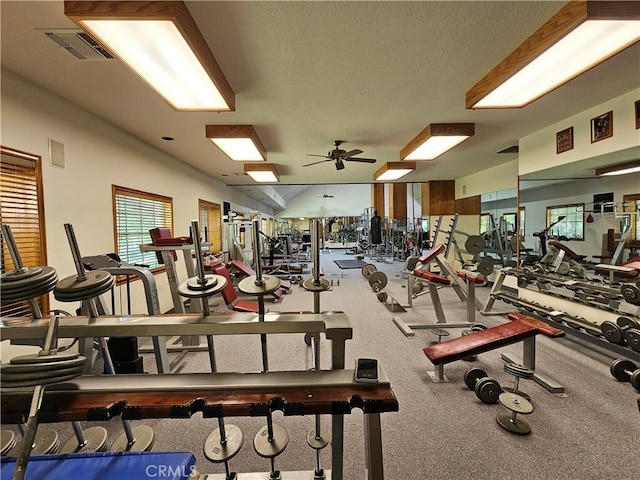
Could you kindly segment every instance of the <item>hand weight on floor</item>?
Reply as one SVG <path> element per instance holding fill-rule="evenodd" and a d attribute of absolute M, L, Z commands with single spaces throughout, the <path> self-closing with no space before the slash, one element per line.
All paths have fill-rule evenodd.
<path fill-rule="evenodd" d="M 629 382 L 636 391 L 640 392 L 640 368 L 633 362 L 628 360 L 618 359 L 611 364 L 610 371 L 614 378 L 619 381 Z"/>
<path fill-rule="evenodd" d="M 502 389 L 500 385 L 496 380 L 489 378 L 487 373 L 483 370 L 478 368 L 474 368 L 466 372 L 464 376 L 464 381 L 468 388 L 474 391 L 479 399 L 484 403 L 492 404 L 497 403 L 500 393 L 502 393 Z"/>

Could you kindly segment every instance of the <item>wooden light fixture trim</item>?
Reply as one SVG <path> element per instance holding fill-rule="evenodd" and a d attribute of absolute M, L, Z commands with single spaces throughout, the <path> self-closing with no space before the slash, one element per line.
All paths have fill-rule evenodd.
<path fill-rule="evenodd" d="M 427 140 L 432 137 L 439 136 L 473 136 L 475 132 L 475 123 L 435 123 L 428 125 L 405 146 L 401 149 L 400 156 L 400 160 L 405 158 L 420 146 Z"/>
<path fill-rule="evenodd" d="M 210 139 L 215 138 L 250 138 L 263 159 L 266 161 L 267 156 L 267 152 L 265 148 L 252 125 L 206 125 L 205 130 L 205 136 Z"/>

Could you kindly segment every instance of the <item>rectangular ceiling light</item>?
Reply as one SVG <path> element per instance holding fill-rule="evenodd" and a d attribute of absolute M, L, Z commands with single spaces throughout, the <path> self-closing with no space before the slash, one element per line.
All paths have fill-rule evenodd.
<path fill-rule="evenodd" d="M 389 181 L 398 179 L 407 174 L 415 170 L 416 166 L 415 162 L 404 161 L 406 162 L 388 162 L 374 173 L 374 181 Z"/>
<path fill-rule="evenodd" d="M 453 123 L 451 124 L 429 124 L 413 139 L 400 151 L 400 160 L 433 160 L 475 134 L 475 128 L 473 123 Z"/>
<path fill-rule="evenodd" d="M 622 175 L 632 173 L 640 172 L 640 160 L 636 160 L 634 161 L 628 162 L 621 164 L 598 168 L 595 172 L 597 176 L 605 176 Z"/>
<path fill-rule="evenodd" d="M 266 150 L 252 125 L 206 125 L 206 136 L 231 159 L 237 161 L 266 161 Z"/>
<path fill-rule="evenodd" d="M 514 108 L 523 107 L 640 40 L 640 1 L 604 1 L 580 0 L 569 2 L 501 62 L 488 73 L 466 93 L 466 108 Z"/>
<path fill-rule="evenodd" d="M 235 95 L 198 27 L 183 1 L 100 1 L 96 2 L 80 1 L 64 1 L 65 15 L 77 24 L 123 62 L 164 98 L 174 109 L 182 111 L 235 111 Z"/>
<path fill-rule="evenodd" d="M 256 164 L 244 164 L 244 171 L 253 178 L 256 182 L 265 183 L 275 183 L 279 182 L 279 172 L 274 164 L 264 163 L 260 163 Z"/>

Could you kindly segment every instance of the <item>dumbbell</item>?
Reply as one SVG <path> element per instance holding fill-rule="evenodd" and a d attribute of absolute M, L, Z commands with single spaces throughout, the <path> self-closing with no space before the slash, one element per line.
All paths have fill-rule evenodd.
<path fill-rule="evenodd" d="M 636 305 L 640 306 L 640 282 L 635 285 L 628 283 L 622 285 L 620 289 L 623 297 L 627 302 Z"/>
<path fill-rule="evenodd" d="M 388 296 L 387 292 L 382 291 L 377 293 L 377 299 L 382 303 L 386 303 Z"/>
<path fill-rule="evenodd" d="M 640 392 L 640 368 L 633 362 L 628 360 L 618 359 L 611 364 L 610 371 L 614 378 L 619 381 L 629 382 L 636 391 Z"/>
<path fill-rule="evenodd" d="M 640 324 L 636 321 L 630 318 L 624 317 L 617 317 L 616 323 L 609 321 L 604 321 L 600 326 L 602 333 L 607 340 L 614 344 L 623 345 L 628 341 L 626 340 L 628 330 L 636 330 L 640 329 Z M 632 341 L 629 342 L 631 345 Z"/>
<path fill-rule="evenodd" d="M 474 391 L 476 395 L 483 403 L 492 404 L 497 403 L 500 393 L 502 393 L 502 389 L 500 385 L 496 380 L 489 378 L 487 373 L 483 370 L 479 368 L 475 368 L 466 372 L 464 376 L 464 381 L 468 388 Z"/>

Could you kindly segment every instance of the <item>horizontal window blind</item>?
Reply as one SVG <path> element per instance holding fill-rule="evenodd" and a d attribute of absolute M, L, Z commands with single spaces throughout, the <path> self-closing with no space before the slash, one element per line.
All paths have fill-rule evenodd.
<path fill-rule="evenodd" d="M 158 227 L 165 227 L 172 228 L 172 198 L 129 189 L 113 185 L 115 220 L 115 236 L 117 252 L 123 262 L 134 264 L 146 265 L 152 268 L 160 267 L 154 252 L 140 252 L 140 245 L 151 243 L 149 230 Z"/>
<path fill-rule="evenodd" d="M 9 225 L 15 240 L 17 248 L 24 266 L 46 266 L 46 253 L 43 223 L 43 209 L 42 190 L 39 157 L 1 147 L 0 152 L 1 159 L 0 176 L 0 221 L 4 224 Z M 31 316 L 31 311 L 25 301 L 1 305 L 1 316 Z M 2 251 L 1 260 L 1 269 L 2 273 L 13 271 L 15 267 L 8 248 L 3 239 L 1 246 Z M 36 300 L 42 312 L 46 314 L 49 309 L 48 295 L 43 295 Z"/>
<path fill-rule="evenodd" d="M 222 233 L 221 235 L 222 224 L 221 205 L 203 200 L 199 200 L 199 225 L 201 232 L 201 236 L 204 240 L 204 228 L 207 227 L 208 238 L 211 245 L 211 252 L 220 252 L 222 249 Z"/>

